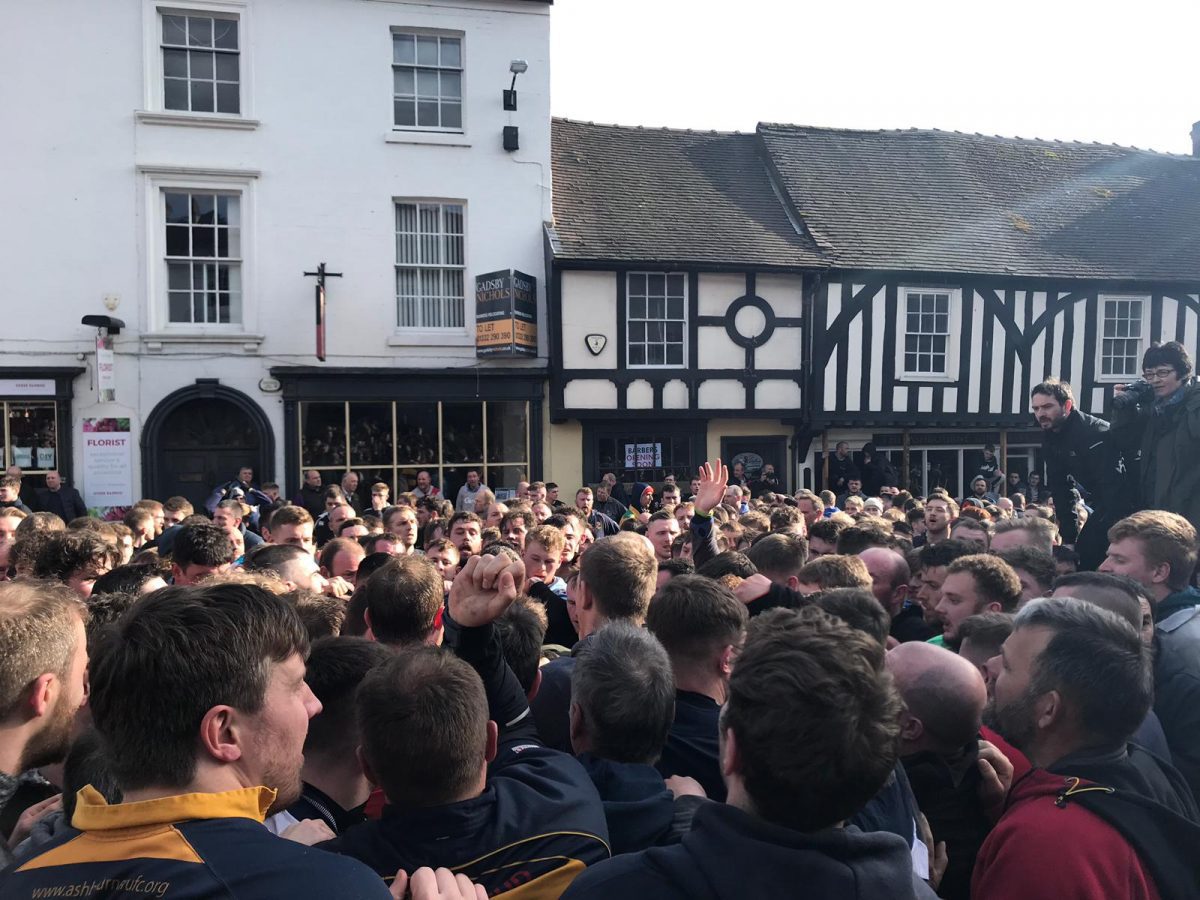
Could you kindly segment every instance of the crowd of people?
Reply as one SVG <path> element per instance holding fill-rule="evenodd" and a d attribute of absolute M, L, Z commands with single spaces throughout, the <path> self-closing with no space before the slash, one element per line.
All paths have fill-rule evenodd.
<path fill-rule="evenodd" d="M 556 484 L 522 482 L 504 503 L 474 476 L 451 503 L 425 475 L 401 495 L 349 472 L 334 486 L 310 471 L 293 503 L 244 469 L 199 513 L 184 498 L 139 501 L 119 524 L 27 506 L 15 473 L 0 482 L 0 900 L 31 897 L 730 898 L 789 896 L 867 900 L 1182 900 L 1200 897 L 1200 601 L 1196 504 L 1183 447 L 1200 439 L 1200 403 L 1186 352 L 1168 346 L 1147 353 L 1146 389 L 1132 385 L 1113 426 L 1078 412 L 1069 385 L 1049 380 L 1032 389 L 1031 410 L 1045 432 L 1046 488 L 1030 502 L 991 456 L 966 497 L 903 491 L 887 459 L 839 447 L 828 468 L 833 491 L 784 493 L 780 483 L 711 461 L 685 483 L 622 485 L 614 472 L 561 498 Z"/>

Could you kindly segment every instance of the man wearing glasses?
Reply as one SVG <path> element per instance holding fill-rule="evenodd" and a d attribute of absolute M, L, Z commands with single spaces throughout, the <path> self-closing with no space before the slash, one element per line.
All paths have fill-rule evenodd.
<path fill-rule="evenodd" d="M 1193 376 L 1193 364 L 1187 351 L 1179 342 L 1173 342 L 1149 348 L 1143 356 L 1143 380 L 1127 385 L 1117 385 L 1114 390 L 1114 427 L 1127 434 L 1130 445 L 1141 448 L 1141 469 L 1137 483 L 1140 508 L 1168 510 L 1184 516 L 1195 526 L 1200 527 L 1200 387 Z"/>
<path fill-rule="evenodd" d="M 1095 569 L 1106 556 L 1108 528 L 1130 511 L 1123 458 L 1119 448 L 1111 439 L 1109 422 L 1078 411 L 1071 385 L 1052 377 L 1035 386 L 1031 392 L 1032 413 L 1043 432 L 1043 454 L 1047 470 L 1047 484 L 1052 496 L 1063 542 L 1075 546 L 1084 569 Z M 1076 489 L 1092 510 L 1084 528 L 1074 494 Z"/>

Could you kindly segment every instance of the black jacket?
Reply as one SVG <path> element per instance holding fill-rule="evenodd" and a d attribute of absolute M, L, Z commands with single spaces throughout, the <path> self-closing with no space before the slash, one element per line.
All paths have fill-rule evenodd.
<path fill-rule="evenodd" d="M 760 820 L 730 805 L 706 803 L 697 811 L 692 828 L 680 844 L 617 857 L 593 867 L 578 877 L 564 896 L 564 900 L 611 900 L 615 898 L 666 900 L 743 900 L 792 897 L 810 900 L 921 900 L 936 896 L 924 883 L 916 880 L 908 847 L 898 837 L 886 833 L 862 834 L 854 826 L 806 834 Z"/>
<path fill-rule="evenodd" d="M 1156 619 L 1154 672 L 1155 680 L 1155 711 L 1159 718 L 1170 749 L 1173 763 L 1189 784 L 1194 795 L 1200 796 L 1200 591 L 1190 588 L 1167 597 L 1156 605 L 1154 613 Z"/>
<path fill-rule="evenodd" d="M 39 489 L 36 493 L 36 510 L 53 513 L 67 522 L 87 515 L 87 508 L 79 493 L 75 488 L 62 485 L 58 491 L 52 491 L 47 488 Z"/>
<path fill-rule="evenodd" d="M 1047 485 L 1050 490 L 1064 543 L 1076 543 L 1080 528 L 1071 490 L 1076 488 L 1090 508 L 1096 522 L 1113 523 L 1132 510 L 1124 497 L 1125 472 L 1123 454 L 1112 437 L 1108 422 L 1073 409 L 1060 429 L 1043 433 L 1043 452 L 1047 467 Z"/>
<path fill-rule="evenodd" d="M 314 520 L 325 512 L 325 492 L 327 488 L 323 485 L 315 488 L 303 484 L 300 490 L 293 499 L 293 503 L 304 508 L 313 516 Z"/>
<path fill-rule="evenodd" d="M 576 757 L 589 775 L 602 800 L 613 855 L 677 843 L 690 828 L 695 811 L 706 800 L 693 796 L 682 796 L 677 801 L 666 787 L 663 778 L 652 766 L 614 762 L 586 752 Z"/>
<path fill-rule="evenodd" d="M 947 845 L 948 867 L 939 886 L 939 895 L 946 900 L 968 900 L 975 859 L 991 827 L 991 822 L 985 813 L 978 792 L 981 780 L 978 768 L 978 741 L 972 740 L 957 753 L 944 757 L 927 751 L 905 757 L 902 761 L 918 805 L 927 818 L 935 842 L 945 841 Z"/>
<path fill-rule="evenodd" d="M 858 477 L 860 473 L 851 453 L 844 459 L 839 459 L 836 453 L 829 456 L 829 477 L 828 488 L 839 495 L 847 490 L 848 481 L 851 476 Z"/>

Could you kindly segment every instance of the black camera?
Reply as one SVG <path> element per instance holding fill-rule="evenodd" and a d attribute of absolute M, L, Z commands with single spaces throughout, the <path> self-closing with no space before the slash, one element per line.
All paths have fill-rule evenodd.
<path fill-rule="evenodd" d="M 1124 392 L 1114 394 L 1112 405 L 1114 409 L 1120 409 L 1131 408 L 1142 403 L 1153 395 L 1153 386 L 1144 379 L 1138 379 L 1126 385 Z"/>

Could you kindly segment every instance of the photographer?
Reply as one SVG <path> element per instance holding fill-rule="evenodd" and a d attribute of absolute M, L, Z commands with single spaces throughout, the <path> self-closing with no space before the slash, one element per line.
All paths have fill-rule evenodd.
<path fill-rule="evenodd" d="M 1192 360 L 1183 345 L 1175 341 L 1146 350 L 1143 359 L 1143 378 L 1131 384 L 1115 386 L 1113 404 L 1113 427 L 1130 430 L 1130 442 L 1141 447 L 1140 499 L 1142 508 L 1161 509 L 1181 514 L 1194 525 L 1200 526 L 1200 467 L 1195 464 L 1200 448 L 1200 386 L 1193 377 Z"/>

